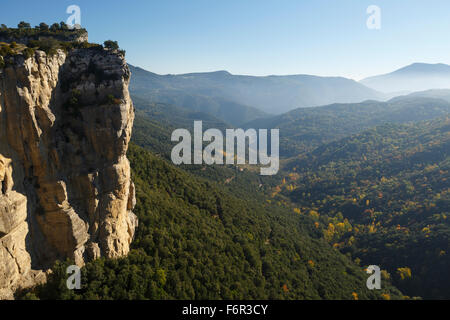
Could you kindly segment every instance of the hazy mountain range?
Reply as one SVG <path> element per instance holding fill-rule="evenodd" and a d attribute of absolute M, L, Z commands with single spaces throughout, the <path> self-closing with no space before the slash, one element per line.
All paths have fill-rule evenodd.
<path fill-rule="evenodd" d="M 225 71 L 176 75 L 160 75 L 146 71 L 137 67 L 130 66 L 133 75 L 130 88 L 131 93 L 153 102 L 168 103 L 198 111 L 208 112 L 217 117 L 234 124 L 246 122 L 268 114 L 280 114 L 299 107 L 308 107 L 328 104 L 338 102 L 358 102 L 369 99 L 382 99 L 383 95 L 353 80 L 340 77 L 321 77 L 309 75 L 271 76 L 260 77 L 252 76 L 233 75 Z M 228 113 L 232 113 L 231 117 Z"/>
<path fill-rule="evenodd" d="M 219 120 L 234 126 L 239 126 L 257 119 L 269 118 L 273 115 L 279 115 L 300 108 L 321 106 L 336 103 L 359 103 L 370 100 L 385 101 L 397 96 L 409 94 L 415 90 L 411 97 L 435 98 L 450 101 L 450 89 L 441 89 L 450 87 L 450 66 L 443 64 L 430 64 L 416 63 L 384 75 L 376 76 L 365 79 L 360 82 L 340 77 L 321 77 L 309 75 L 266 76 L 262 77 L 254 76 L 233 75 L 226 71 L 172 75 L 161 75 L 150 72 L 138 67 L 130 66 L 133 75 L 130 87 L 130 91 L 133 96 L 149 103 L 161 103 L 182 108 L 194 113 L 199 112 L 210 115 Z"/>
<path fill-rule="evenodd" d="M 433 89 L 429 90 L 421 91 L 411 93 L 406 96 L 414 98 L 416 97 L 431 98 L 446 100 L 444 101 L 450 102 L 450 89 Z M 397 98 L 401 98 L 403 96 L 401 96 Z"/>
<path fill-rule="evenodd" d="M 445 89 L 450 88 L 450 66 L 445 64 L 435 64 L 415 63 L 390 73 L 367 78 L 360 81 L 364 85 L 378 91 L 386 93 L 395 92 L 407 92 L 420 91 L 432 89 Z"/>

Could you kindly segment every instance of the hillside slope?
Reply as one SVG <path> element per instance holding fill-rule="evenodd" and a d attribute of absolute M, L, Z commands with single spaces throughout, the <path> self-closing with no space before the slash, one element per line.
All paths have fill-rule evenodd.
<path fill-rule="evenodd" d="M 137 192 L 136 213 L 141 221 L 133 247 L 128 257 L 117 260 L 99 260 L 88 264 L 83 270 L 83 290 L 73 292 L 64 289 L 64 267 L 59 267 L 46 286 L 38 288 L 34 293 L 42 298 L 127 299 L 238 299 L 353 299 L 356 295 L 361 299 L 381 299 L 381 293 L 390 293 L 393 298 L 402 296 L 395 288 L 387 287 L 381 292 L 368 290 L 365 285 L 367 276 L 361 268 L 320 239 L 314 239 L 315 229 L 312 221 L 280 206 L 237 198 L 222 189 L 219 185 L 194 176 L 179 169 L 133 144 L 128 153 L 130 159 Z"/>
<path fill-rule="evenodd" d="M 280 128 L 280 156 L 285 157 L 291 157 L 309 151 L 322 144 L 337 140 L 350 135 L 358 133 L 371 127 L 385 123 L 404 123 L 431 119 L 450 114 L 450 102 L 440 99 L 416 96 L 405 96 L 392 99 L 388 102 L 370 101 L 353 104 L 334 104 L 326 106 L 311 108 L 300 108 L 279 116 L 256 120 L 243 125 L 247 128 Z"/>
<path fill-rule="evenodd" d="M 181 82 L 176 76 L 169 75 L 165 76 L 158 75 L 130 65 L 131 70 L 133 74 L 130 91 L 134 96 L 140 97 L 151 103 L 162 103 L 176 106 L 192 112 L 198 112 L 205 113 L 236 126 L 244 122 L 250 121 L 254 119 L 266 116 L 266 113 L 257 108 L 241 103 L 223 96 L 218 88 L 200 85 L 188 79 L 181 78 Z"/>
<path fill-rule="evenodd" d="M 450 254 L 450 148 L 450 120 L 449 116 L 436 120 L 406 125 L 384 125 L 321 147 L 290 162 L 286 167 L 286 181 L 279 193 L 281 197 L 287 197 L 296 204 L 303 213 L 313 209 L 318 214 L 325 238 L 343 252 L 351 252 L 354 258 L 359 258 L 363 264 L 370 263 L 376 264 L 390 272 L 393 281 L 406 295 L 447 300 L 450 296 L 449 286 Z"/>

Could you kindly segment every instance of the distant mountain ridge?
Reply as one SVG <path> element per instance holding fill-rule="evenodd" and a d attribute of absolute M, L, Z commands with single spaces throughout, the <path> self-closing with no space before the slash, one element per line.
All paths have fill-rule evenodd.
<path fill-rule="evenodd" d="M 437 64 L 415 63 L 390 73 L 367 78 L 360 81 L 360 83 L 375 90 L 387 93 L 390 92 L 404 92 L 423 91 L 433 89 L 443 89 L 450 88 L 450 66 L 442 63 Z"/>
<path fill-rule="evenodd" d="M 339 139 L 385 123 L 400 123 L 415 122 L 423 120 L 429 120 L 450 114 L 450 96 L 445 100 L 445 91 L 439 91 L 440 95 L 429 93 L 397 97 L 385 102 L 369 100 L 360 103 L 346 104 L 334 104 L 310 108 L 299 108 L 284 114 L 265 118 L 252 121 L 243 125 L 244 128 L 280 128 L 280 157 L 291 157 L 313 149 L 319 145 Z"/>
<path fill-rule="evenodd" d="M 166 103 L 193 110 L 209 113 L 222 120 L 235 125 L 243 123 L 266 116 L 266 114 L 280 114 L 301 107 L 309 107 L 334 103 L 338 102 L 345 103 L 359 102 L 370 99 L 383 99 L 383 95 L 353 80 L 340 77 L 323 77 L 308 75 L 269 76 L 260 77 L 254 76 L 233 75 L 226 71 L 220 71 L 204 73 L 194 73 L 175 75 L 160 75 L 129 65 L 133 75 L 129 91 L 135 95 L 146 99 L 150 102 L 157 102 Z"/>
<path fill-rule="evenodd" d="M 450 89 L 430 89 L 430 90 L 415 92 L 410 94 L 406 96 L 400 96 L 396 98 L 416 97 L 428 98 L 441 99 L 450 102 Z"/>
<path fill-rule="evenodd" d="M 220 93 L 220 88 L 209 88 L 203 85 L 201 90 L 197 90 L 199 86 L 198 84 L 192 84 L 190 78 L 197 77 L 197 74 L 188 74 L 180 76 L 168 75 L 163 76 L 129 65 L 133 74 L 130 90 L 134 97 L 138 97 L 144 100 L 148 103 L 161 103 L 175 106 L 193 112 L 199 112 L 208 114 L 225 122 L 236 126 L 242 123 L 267 116 L 265 112 L 253 107 L 245 105 L 223 97 Z M 204 82 L 209 82 L 208 77 L 219 78 L 224 76 L 224 72 L 205 73 Z"/>
<path fill-rule="evenodd" d="M 442 63 L 433 64 L 419 63 L 414 63 L 410 65 L 397 70 L 392 73 L 403 74 L 401 73 L 406 74 L 427 73 L 431 71 L 431 72 L 447 74 L 450 73 L 450 66 Z"/>

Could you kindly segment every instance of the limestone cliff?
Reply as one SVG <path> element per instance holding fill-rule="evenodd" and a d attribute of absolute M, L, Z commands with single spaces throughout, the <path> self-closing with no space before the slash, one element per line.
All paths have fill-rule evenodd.
<path fill-rule="evenodd" d="M 0 298 L 10 297 L 12 290 L 36 281 L 43 274 L 38 271 L 50 268 L 56 259 L 71 258 L 79 265 L 101 256 L 116 257 L 127 255 L 138 219 L 132 212 L 135 203 L 134 186 L 130 177 L 130 166 L 126 155 L 134 118 L 134 109 L 128 91 L 130 72 L 123 56 L 118 51 L 96 48 L 78 49 L 66 53 L 60 50 L 50 57 L 42 51 L 36 51 L 31 58 L 25 59 L 21 54 L 11 58 L 6 67 L 0 69 Z"/>

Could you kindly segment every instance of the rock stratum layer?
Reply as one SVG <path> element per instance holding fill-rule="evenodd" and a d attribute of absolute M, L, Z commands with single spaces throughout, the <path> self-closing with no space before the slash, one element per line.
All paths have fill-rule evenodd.
<path fill-rule="evenodd" d="M 52 57 L 39 50 L 29 59 L 16 55 L 0 73 L 0 299 L 11 298 L 15 289 L 31 285 L 46 278 L 42 271 L 48 270 L 57 259 L 72 259 L 78 266 L 101 256 L 113 258 L 127 255 L 138 221 L 132 211 L 135 204 L 134 187 L 130 177 L 130 166 L 126 155 L 134 118 L 134 109 L 128 91 L 130 72 L 122 55 L 116 51 L 99 48 L 73 50 L 67 54 L 59 49 Z"/>

